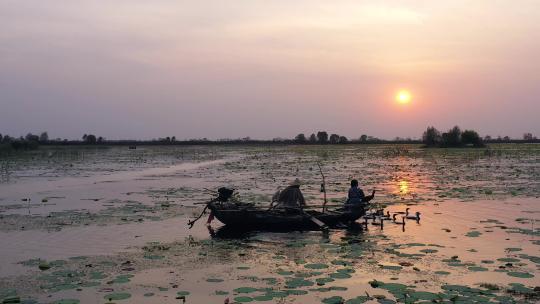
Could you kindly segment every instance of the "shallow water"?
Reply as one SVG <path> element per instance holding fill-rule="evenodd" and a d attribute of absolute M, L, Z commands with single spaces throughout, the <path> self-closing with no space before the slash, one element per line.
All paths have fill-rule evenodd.
<path fill-rule="evenodd" d="M 391 303 L 397 300 L 415 302 L 433 298 L 437 301 L 478 301 L 535 303 L 539 294 L 532 289 L 539 285 L 540 207 L 540 147 L 536 145 L 496 145 L 486 149 L 458 149 L 426 150 L 411 145 L 272 147 L 154 147 L 132 151 L 122 148 L 83 150 L 63 148 L 0 160 L 4 169 L 0 192 L 0 298 L 16 295 L 46 304 L 63 299 L 79 300 L 83 303 L 104 303 L 108 294 L 121 291 L 127 299 L 114 302 L 178 303 L 183 295 L 188 303 L 223 303 L 227 297 L 231 302 L 314 303 L 364 302 Z M 239 190 L 239 199 L 266 205 L 276 188 L 299 176 L 304 182 L 303 191 L 310 204 L 320 204 L 322 200 L 317 162 L 321 162 L 327 181 L 330 204 L 340 204 L 345 196 L 349 178 L 359 178 L 365 191 L 378 190 L 374 204 L 391 212 L 421 212 L 421 221 L 405 220 L 405 226 L 386 220 L 382 229 L 369 221 L 367 230 L 333 230 L 327 235 L 321 232 L 257 233 L 232 234 L 216 220 L 210 232 L 203 223 L 204 218 L 191 230 L 186 229 L 186 222 L 200 212 L 201 204 L 213 196 L 208 190 L 227 184 Z M 459 288 L 448 284 L 465 285 Z"/>

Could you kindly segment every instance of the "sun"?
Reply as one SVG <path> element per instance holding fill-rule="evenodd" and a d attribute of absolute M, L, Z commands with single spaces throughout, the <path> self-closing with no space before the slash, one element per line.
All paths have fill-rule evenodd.
<path fill-rule="evenodd" d="M 409 91 L 407 90 L 401 90 L 397 92 L 396 97 L 395 97 L 397 102 L 401 104 L 407 104 L 411 102 L 412 97 Z"/>

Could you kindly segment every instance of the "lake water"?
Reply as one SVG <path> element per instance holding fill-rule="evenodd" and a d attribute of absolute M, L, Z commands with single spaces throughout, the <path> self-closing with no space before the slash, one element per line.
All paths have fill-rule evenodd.
<path fill-rule="evenodd" d="M 0 300 L 16 297 L 27 303 L 182 303 L 245 303 L 396 303 L 446 302 L 451 303 L 537 303 L 540 298 L 540 146 L 502 144 L 483 149 L 426 149 L 413 145 L 270 146 L 177 146 L 126 148 L 46 147 L 34 152 L 0 157 Z M 321 177 L 317 163 L 321 165 L 326 178 L 329 203 L 338 206 L 345 199 L 350 179 L 358 178 L 364 191 L 378 190 L 372 206 L 391 212 L 421 212 L 421 221 L 405 220 L 405 225 L 386 221 L 382 228 L 369 222 L 367 230 L 354 229 L 282 233 L 254 232 L 234 234 L 216 220 L 209 229 L 204 218 L 189 231 L 187 221 L 195 217 L 220 185 L 237 189 L 238 199 L 263 205 L 268 204 L 273 193 L 297 177 L 303 181 L 302 189 L 309 205 L 322 205 L 323 196 L 320 192 Z"/>

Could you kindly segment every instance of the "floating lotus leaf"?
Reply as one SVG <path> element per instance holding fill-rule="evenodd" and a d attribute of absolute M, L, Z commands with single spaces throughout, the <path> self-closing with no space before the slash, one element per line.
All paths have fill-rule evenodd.
<path fill-rule="evenodd" d="M 328 265 L 320 263 L 315 263 L 313 264 L 308 264 L 304 265 L 305 268 L 314 269 L 325 269 L 329 267 Z"/>
<path fill-rule="evenodd" d="M 104 296 L 104 300 L 105 299 L 109 301 L 114 301 L 123 300 L 131 298 L 131 294 L 129 293 L 112 293 Z"/>
<path fill-rule="evenodd" d="M 154 293 L 150 292 L 151 293 L 146 293 L 142 296 L 147 297 L 151 297 L 155 295 Z"/>
<path fill-rule="evenodd" d="M 89 282 L 84 282 L 79 285 L 82 287 L 93 287 L 101 285 L 101 283 L 100 282 L 92 281 L 87 281 Z"/>
<path fill-rule="evenodd" d="M 366 296 L 358 296 L 358 297 L 345 301 L 345 304 L 361 304 L 371 300 L 372 299 Z"/>
<path fill-rule="evenodd" d="M 499 261 L 509 263 L 513 263 L 518 262 L 521 260 L 514 258 L 500 258 L 496 260 Z"/>
<path fill-rule="evenodd" d="M 440 298 L 439 294 L 434 293 L 430 292 L 422 291 L 415 291 L 410 294 L 411 297 L 420 300 L 425 300 L 430 301 L 435 300 Z"/>
<path fill-rule="evenodd" d="M 229 293 L 230 292 L 220 290 L 216 290 L 215 293 L 217 295 L 228 295 Z"/>
<path fill-rule="evenodd" d="M 345 301 L 344 300 L 342 297 L 338 296 L 334 296 L 332 297 L 323 299 L 322 302 L 322 303 L 327 304 L 341 304 Z"/>
<path fill-rule="evenodd" d="M 482 233 L 478 231 L 472 231 L 468 232 L 465 236 L 470 237 L 479 237 Z"/>
<path fill-rule="evenodd" d="M 278 269 L 277 274 L 284 276 L 286 276 L 294 274 L 295 273 L 291 271 L 279 270 Z"/>
<path fill-rule="evenodd" d="M 347 273 L 339 272 L 335 272 L 337 273 L 333 273 L 329 274 L 330 277 L 334 279 L 345 279 L 352 278 L 350 277 L 352 276 Z"/>
<path fill-rule="evenodd" d="M 289 288 L 307 287 L 315 285 L 314 284 L 314 282 L 300 278 L 297 278 L 293 279 L 286 281 L 286 287 Z"/>
<path fill-rule="evenodd" d="M 80 300 L 76 299 L 60 299 L 62 300 L 58 300 L 53 303 L 55 304 L 79 304 L 80 302 Z"/>
<path fill-rule="evenodd" d="M 480 272 L 488 271 L 488 269 L 483 267 L 476 266 L 473 266 L 466 268 L 471 271 Z"/>
<path fill-rule="evenodd" d="M 188 291 L 178 291 L 177 294 L 177 296 L 185 296 L 190 295 L 190 292 Z"/>
<path fill-rule="evenodd" d="M 134 275 L 118 275 L 115 279 L 111 281 L 112 283 L 119 284 L 124 284 L 130 282 L 130 278 L 134 277 L 132 276 Z"/>
<path fill-rule="evenodd" d="M 525 272 L 507 272 L 507 275 L 514 277 L 523 278 L 533 278 L 534 276 L 533 274 Z"/>
<path fill-rule="evenodd" d="M 344 268 L 336 270 L 337 272 L 344 273 L 354 273 L 355 271 L 354 269 L 350 268 Z"/>
<path fill-rule="evenodd" d="M 387 290 L 392 293 L 400 291 L 404 291 L 407 287 L 408 286 L 403 284 L 397 283 L 383 283 L 382 281 L 379 287 L 379 288 Z"/>
<path fill-rule="evenodd" d="M 99 272 L 95 271 L 96 272 L 91 272 L 90 275 L 90 279 L 97 280 L 106 278 L 106 276 L 103 272 Z"/>
<path fill-rule="evenodd" d="M 329 283 L 335 281 L 334 279 L 330 278 L 318 278 L 315 280 L 318 285 L 323 285 L 327 283 Z"/>
<path fill-rule="evenodd" d="M 244 296 L 240 296 L 242 297 L 236 297 L 235 296 L 234 301 L 242 303 L 248 302 L 252 302 L 253 300 L 253 298 Z"/>
<path fill-rule="evenodd" d="M 508 285 L 512 286 L 511 287 L 509 290 L 512 292 L 520 294 L 533 294 L 535 293 L 534 289 L 530 288 L 527 287 L 522 284 L 518 283 L 512 283 Z"/>
<path fill-rule="evenodd" d="M 256 301 L 264 302 L 265 301 L 269 301 L 273 300 L 273 297 L 268 295 L 262 295 L 254 297 L 253 296 L 253 300 Z"/>
<path fill-rule="evenodd" d="M 160 255 L 145 255 L 144 257 L 145 259 L 154 260 L 159 260 L 164 259 L 164 256 Z"/>
<path fill-rule="evenodd" d="M 402 270 L 403 267 L 402 266 L 392 265 L 381 265 L 379 266 L 383 269 L 390 270 Z"/>
<path fill-rule="evenodd" d="M 251 287 L 242 287 L 234 289 L 234 292 L 241 293 L 252 293 L 258 291 L 258 289 Z"/>
<path fill-rule="evenodd" d="M 427 253 L 435 253 L 439 251 L 435 249 L 423 249 L 421 250 L 420 251 L 420 252 Z"/>
<path fill-rule="evenodd" d="M 426 244 L 420 243 L 407 243 L 409 244 L 404 244 L 404 246 L 411 247 L 417 247 L 426 246 Z"/>
<path fill-rule="evenodd" d="M 218 278 L 210 278 L 206 279 L 206 281 L 212 283 L 217 283 L 222 282 L 225 280 Z"/>
<path fill-rule="evenodd" d="M 269 293 L 268 291 L 266 295 L 271 296 L 274 298 L 283 298 L 288 296 L 288 293 L 284 291 L 270 291 Z"/>
<path fill-rule="evenodd" d="M 451 272 L 443 271 L 436 271 L 433 273 L 440 275 L 449 275 L 450 273 Z"/>
<path fill-rule="evenodd" d="M 331 264 L 336 265 L 348 266 L 352 266 L 354 264 L 348 261 L 342 260 L 333 260 L 331 263 Z"/>
<path fill-rule="evenodd" d="M 303 295 L 308 294 L 308 292 L 304 290 L 298 290 L 293 289 L 285 291 L 287 294 L 288 295 Z"/>
<path fill-rule="evenodd" d="M 495 262 L 491 260 L 482 260 L 481 263 L 486 264 L 494 264 Z"/>

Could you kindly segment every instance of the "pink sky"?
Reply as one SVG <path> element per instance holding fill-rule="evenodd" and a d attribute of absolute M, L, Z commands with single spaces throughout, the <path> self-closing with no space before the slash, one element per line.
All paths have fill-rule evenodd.
<path fill-rule="evenodd" d="M 301 132 L 309 134 L 321 129 L 355 138 L 363 134 L 385 138 L 418 137 L 429 124 L 445 130 L 455 125 L 475 129 L 482 135 L 520 137 L 527 131 L 540 137 L 540 1 L 253 1 L 145 1 L 141 0 L 91 1 L 3 0 L 0 4 L 0 133 L 17 136 L 32 132 L 48 131 L 52 137 L 78 138 L 84 133 L 93 133 L 112 139 L 175 136 L 179 138 L 234 138 L 248 136 L 255 138 L 291 137 Z M 400 88 L 407 88 L 414 96 L 408 106 L 399 106 L 393 98 Z"/>

